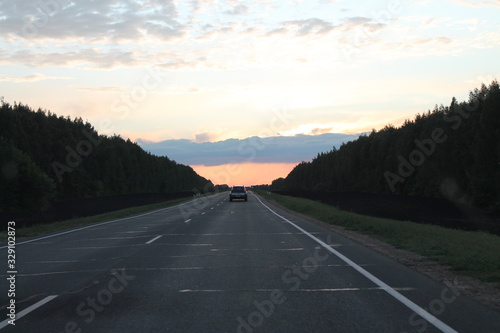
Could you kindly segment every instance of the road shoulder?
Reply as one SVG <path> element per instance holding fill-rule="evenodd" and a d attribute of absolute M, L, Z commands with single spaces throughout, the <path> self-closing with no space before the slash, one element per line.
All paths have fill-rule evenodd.
<path fill-rule="evenodd" d="M 305 220 L 314 223 L 359 243 L 387 256 L 432 278 L 437 281 L 450 283 L 463 294 L 478 301 L 483 304 L 500 312 L 500 289 L 497 288 L 494 283 L 487 283 L 474 278 L 462 275 L 452 271 L 447 267 L 437 262 L 429 260 L 419 254 L 409 251 L 397 248 L 389 244 L 369 236 L 345 229 L 345 228 L 327 223 L 289 209 L 283 206 L 272 199 L 266 198 L 267 202 L 278 208 Z"/>

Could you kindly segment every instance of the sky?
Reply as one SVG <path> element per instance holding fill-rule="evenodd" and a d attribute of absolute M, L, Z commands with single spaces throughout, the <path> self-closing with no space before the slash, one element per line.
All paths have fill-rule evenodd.
<path fill-rule="evenodd" d="M 217 184 L 233 184 L 256 185 L 269 184 L 275 179 L 286 176 L 293 168 L 299 162 L 312 160 L 318 153 L 331 151 L 334 146 L 338 148 L 341 144 L 357 139 L 360 134 L 344 134 L 325 133 L 316 135 L 297 134 L 292 136 L 273 136 L 261 137 L 255 136 L 243 139 L 230 139 L 213 142 L 198 142 L 186 139 L 176 140 L 166 140 L 152 143 L 138 139 L 138 143 L 147 151 L 159 156 L 166 155 L 170 158 L 193 166 L 198 173 L 204 175 Z"/>
<path fill-rule="evenodd" d="M 199 143 L 261 137 L 305 135 L 304 141 L 325 133 L 356 134 L 382 128 L 387 124 L 399 125 L 405 120 L 433 108 L 437 104 L 449 104 L 454 95 L 459 101 L 467 99 L 469 91 L 500 77 L 500 0 L 376 0 L 372 1 L 336 0 L 163 0 L 144 1 L 85 0 L 0 1 L 0 95 L 9 103 L 19 102 L 64 116 L 79 117 L 91 123 L 102 134 L 118 134 L 131 140 L 149 143 L 172 140 L 188 140 Z M 299 160 L 283 163 L 278 159 L 265 162 L 245 161 L 239 163 L 239 172 L 230 172 L 229 183 L 264 183 L 288 173 Z M 226 172 L 229 164 L 211 165 L 201 163 L 191 166 L 206 178 Z M 245 176 L 256 172 L 256 177 Z"/>

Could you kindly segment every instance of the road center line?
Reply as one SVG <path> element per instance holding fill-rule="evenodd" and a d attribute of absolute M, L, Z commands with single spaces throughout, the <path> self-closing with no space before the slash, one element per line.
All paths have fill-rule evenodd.
<path fill-rule="evenodd" d="M 49 296 L 34 304 L 16 314 L 16 321 L 18 320 L 27 314 L 31 312 L 49 302 L 55 298 L 59 296 L 57 295 L 51 295 L 53 296 Z M 11 319 L 7 319 L 0 323 L 0 329 L 2 329 L 9 325 L 9 320 Z"/>
<path fill-rule="evenodd" d="M 318 243 L 324 248 L 355 269 L 357 271 L 392 296 L 411 310 L 419 315 L 444 333 L 458 333 L 458 332 L 413 302 L 379 279 L 345 256 L 318 238 L 314 236 L 302 228 L 277 213 L 272 209 L 263 203 L 258 196 L 255 195 L 258 201 L 266 208 L 275 215 L 305 234 Z"/>
<path fill-rule="evenodd" d="M 202 199 L 195 199 L 184 203 L 155 210 L 144 213 L 137 215 L 126 217 L 104 222 L 94 224 L 83 227 L 72 229 L 54 234 L 52 234 L 47 236 L 39 237 L 29 240 L 17 243 L 16 246 L 23 244 L 40 241 L 41 240 L 55 237 L 79 231 L 102 226 L 118 222 L 146 216 L 156 213 L 177 208 L 182 206 L 191 204 L 196 201 L 200 200 Z M 5 245 L 0 247 L 0 249 L 6 248 L 9 246 Z"/>
<path fill-rule="evenodd" d="M 146 244 L 150 244 L 157 240 L 158 239 L 162 237 L 162 235 L 160 235 L 152 239 L 145 243 Z"/>
<path fill-rule="evenodd" d="M 372 288 L 347 288 L 325 289 L 307 289 L 285 290 L 279 290 L 282 292 L 292 293 L 309 292 L 337 292 L 368 291 L 378 291 L 383 289 L 379 287 L 374 287 Z M 233 289 L 235 290 L 227 289 L 199 289 L 195 290 L 191 289 L 185 289 L 177 291 L 180 293 L 214 293 L 237 292 L 273 292 L 279 289 L 255 289 L 243 290 Z M 399 288 L 394 289 L 407 291 L 410 290 L 415 290 L 414 288 L 406 287 Z"/>

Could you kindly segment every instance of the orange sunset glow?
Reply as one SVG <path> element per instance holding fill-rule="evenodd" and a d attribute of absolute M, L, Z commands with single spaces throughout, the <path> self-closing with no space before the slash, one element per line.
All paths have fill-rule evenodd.
<path fill-rule="evenodd" d="M 197 173 L 206 178 L 212 180 L 213 184 L 241 185 L 252 186 L 250 185 L 270 184 L 274 180 L 281 177 L 286 177 L 296 164 L 292 163 L 242 163 L 240 164 L 228 164 L 216 166 L 209 166 L 197 165 L 191 166 Z"/>

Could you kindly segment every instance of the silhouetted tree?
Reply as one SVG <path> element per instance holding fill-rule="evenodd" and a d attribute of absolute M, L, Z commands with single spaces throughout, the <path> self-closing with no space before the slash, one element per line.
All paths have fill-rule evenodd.
<path fill-rule="evenodd" d="M 320 154 L 310 162 L 303 162 L 297 165 L 287 177 L 284 183 L 287 190 L 298 191 L 364 191 L 376 193 L 392 192 L 407 195 L 419 195 L 433 197 L 443 197 L 443 185 L 451 179 L 458 189 L 472 198 L 479 207 L 500 211 L 500 89 L 497 81 L 493 81 L 488 88 L 484 83 L 480 88 L 470 92 L 468 101 L 460 103 L 453 97 L 449 107 L 438 105 L 431 111 L 416 115 L 414 120 L 406 120 L 401 127 L 397 128 L 390 124 L 379 131 L 374 131 L 327 153 Z"/>
<path fill-rule="evenodd" d="M 206 179 L 200 176 L 191 168 L 164 157 L 155 156 L 145 151 L 136 143 L 124 139 L 117 135 L 109 136 L 99 135 L 92 125 L 79 118 L 72 120 L 68 117 L 57 116 L 53 113 L 41 110 L 33 111 L 27 106 L 20 104 L 11 105 L 2 101 L 0 108 L 0 211 L 41 211 L 49 202 L 72 198 L 122 194 L 172 192 L 209 188 L 211 183 Z"/>

